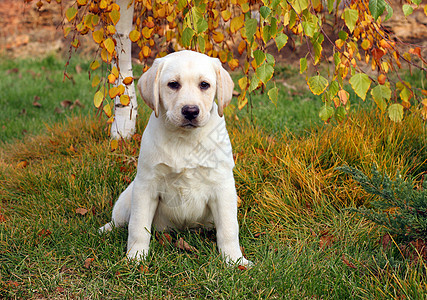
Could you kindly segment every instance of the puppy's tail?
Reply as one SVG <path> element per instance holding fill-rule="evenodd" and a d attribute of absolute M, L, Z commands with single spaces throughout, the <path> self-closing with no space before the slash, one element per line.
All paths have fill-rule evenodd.
<path fill-rule="evenodd" d="M 112 221 L 99 228 L 99 233 L 109 232 L 115 227 L 123 227 L 129 222 L 132 194 L 134 182 L 132 182 L 120 196 L 113 207 L 112 217 Z"/>

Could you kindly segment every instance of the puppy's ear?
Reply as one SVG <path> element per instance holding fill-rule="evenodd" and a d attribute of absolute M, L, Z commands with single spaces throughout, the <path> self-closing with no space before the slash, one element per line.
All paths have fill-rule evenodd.
<path fill-rule="evenodd" d="M 159 84 L 159 80 L 161 72 L 164 62 L 162 59 L 156 59 L 151 67 L 151 68 L 144 73 L 139 80 L 137 86 L 140 93 L 144 101 L 154 112 L 157 118 L 159 114 L 159 101 L 160 95 Z"/>
<path fill-rule="evenodd" d="M 216 58 L 214 61 L 214 66 L 216 73 L 216 83 L 217 89 L 216 93 L 218 105 L 218 113 L 220 117 L 222 117 L 224 108 L 231 102 L 234 86 L 234 84 L 229 74 L 222 66 L 220 61 Z"/>

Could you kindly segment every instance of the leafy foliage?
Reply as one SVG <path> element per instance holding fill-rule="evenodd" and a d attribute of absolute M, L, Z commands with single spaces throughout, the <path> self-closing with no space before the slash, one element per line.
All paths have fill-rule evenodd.
<path fill-rule="evenodd" d="M 354 168 L 347 166 L 339 167 L 338 169 L 352 176 L 354 180 L 358 182 L 367 193 L 380 197 L 370 203 L 371 208 L 354 209 L 368 219 L 380 225 L 385 226 L 390 233 L 395 235 L 402 240 L 414 240 L 418 239 L 427 240 L 427 181 L 422 181 L 419 187 L 415 188 L 412 182 L 405 182 L 399 173 L 394 181 L 386 174 L 381 174 L 374 165 L 372 168 L 372 177 L 370 178 L 360 171 Z"/>
<path fill-rule="evenodd" d="M 301 73 L 307 72 L 307 61 L 312 62 L 318 77 L 306 76 L 307 83 L 314 94 L 321 94 L 325 105 L 320 112 L 329 111 L 328 115 L 346 116 L 349 106 L 335 99 L 335 95 L 326 90 L 325 86 L 336 84 L 340 91 L 344 89 L 345 80 L 350 79 L 351 87 L 358 96 L 365 100 L 370 88 L 374 89 L 381 85 L 395 91 L 392 97 L 374 97 L 374 101 L 383 112 L 387 111 L 390 118 L 399 123 L 402 119 L 404 110 L 415 104 L 420 106 L 422 118 L 427 119 L 426 90 L 412 88 L 400 79 L 397 83 L 389 76 L 402 68 L 402 63 L 426 70 L 420 48 L 396 42 L 382 26 L 382 22 L 392 16 L 393 10 L 386 0 L 343 1 L 295 0 L 282 1 L 274 0 L 253 1 L 248 0 L 215 1 L 199 0 L 130 0 L 128 5 L 135 5 L 135 27 L 128 36 L 140 48 L 139 59 L 146 63 L 153 55 L 164 56 L 169 50 L 193 49 L 219 59 L 233 70 L 240 70 L 243 76 L 240 82 L 239 108 L 244 107 L 248 101 L 248 93 L 264 87 L 274 76 L 275 58 L 269 54 L 271 41 L 280 50 L 291 40 L 298 39 L 307 43 L 308 53 L 300 59 Z M 65 37 L 73 32 L 72 47 L 80 47 L 79 36 L 92 33 L 94 42 L 98 44 L 100 58 L 108 64 L 117 57 L 115 47 L 117 40 L 115 26 L 120 18 L 120 7 L 112 0 L 78 0 L 64 11 L 67 22 L 64 26 Z M 320 62 L 326 59 L 324 51 L 326 41 L 333 47 L 333 70 L 326 79 L 318 67 Z M 413 0 L 401 6 L 406 17 L 411 14 L 414 7 L 421 6 L 421 1 Z M 378 74 L 376 78 L 367 75 L 364 71 L 365 64 Z M 332 25 L 338 36 L 335 40 L 329 30 L 325 30 L 326 25 Z M 123 89 L 112 94 L 118 96 L 123 95 Z M 100 105 L 98 94 L 95 103 Z M 268 95 L 277 94 L 273 89 Z M 103 80 L 100 84 L 110 85 Z M 103 100 L 108 94 L 103 92 Z M 335 21 L 331 24 L 331 15 Z"/>

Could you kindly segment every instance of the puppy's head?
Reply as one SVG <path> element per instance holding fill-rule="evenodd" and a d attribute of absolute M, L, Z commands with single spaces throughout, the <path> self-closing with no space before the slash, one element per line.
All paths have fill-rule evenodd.
<path fill-rule="evenodd" d="M 224 107 L 230 103 L 234 84 L 229 74 L 221 65 L 220 60 L 192 51 L 180 51 L 155 60 L 151 68 L 146 72 L 142 76 L 138 83 L 138 88 L 144 100 L 150 108 L 152 108 L 156 116 L 162 115 L 168 122 L 177 127 L 186 128 L 194 128 L 204 126 L 209 120 L 212 113 L 216 113 L 212 108 L 216 96 L 218 104 L 218 113 L 222 118 Z"/>

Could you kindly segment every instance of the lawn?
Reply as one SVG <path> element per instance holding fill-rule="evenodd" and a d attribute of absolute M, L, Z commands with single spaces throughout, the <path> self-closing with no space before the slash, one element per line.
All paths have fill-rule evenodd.
<path fill-rule="evenodd" d="M 184 298 L 275 299 L 426 299 L 427 268 L 423 259 L 405 254 L 397 242 L 385 243 L 385 230 L 347 209 L 369 204 L 370 198 L 353 179 L 335 169 L 347 163 L 369 173 L 373 163 L 393 177 L 399 171 L 403 176 L 417 180 L 427 171 L 426 126 L 418 116 L 408 113 L 402 123 L 396 124 L 383 117 L 369 104 L 355 105 L 348 119 L 343 124 L 324 124 L 319 121 L 318 111 L 323 103 L 305 89 L 295 70 L 284 68 L 276 75 L 283 82 L 278 105 L 270 104 L 266 95 L 259 94 L 252 96 L 252 109 L 237 110 L 235 101 L 225 112 L 236 159 L 235 176 L 238 193 L 241 200 L 238 213 L 241 243 L 246 257 L 255 263 L 254 267 L 246 269 L 224 265 L 217 250 L 214 232 L 202 230 L 154 234 L 149 257 L 144 263 L 129 262 L 125 257 L 127 229 L 118 229 L 106 235 L 99 235 L 97 229 L 110 219 L 113 202 L 134 177 L 140 137 L 150 110 L 141 102 L 137 133 L 132 140 L 111 153 L 104 117 L 100 118 L 92 106 L 93 91 L 87 78 L 88 62 L 73 62 L 69 68 L 73 71 L 74 82 L 62 81 L 63 61 L 51 57 L 41 61 L 8 61 L 0 64 L 0 71 L 7 74 L 2 82 L 0 148 L 0 298 L 11 298 L 168 299 Z M 72 109 L 59 104 L 65 99 L 83 104 Z M 194 248 L 183 250 L 176 245 L 181 238 Z"/>

